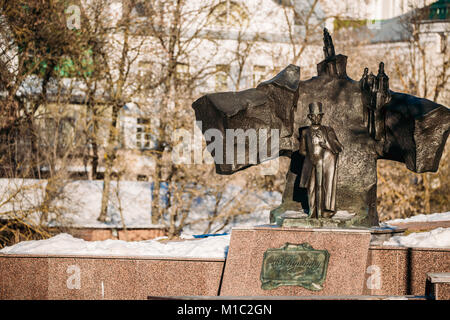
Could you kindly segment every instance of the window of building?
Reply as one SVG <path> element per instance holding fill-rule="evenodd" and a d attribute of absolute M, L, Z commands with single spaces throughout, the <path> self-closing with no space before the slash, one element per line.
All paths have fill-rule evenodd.
<path fill-rule="evenodd" d="M 68 148 L 73 147 L 80 143 L 77 139 L 81 139 L 76 133 L 76 118 L 67 116 L 58 119 L 52 118 L 46 118 L 44 121 L 42 131 L 40 135 L 40 143 L 42 147 L 54 146 L 55 144 L 57 147 L 59 157 L 60 156 L 64 155 Z"/>
<path fill-rule="evenodd" d="M 136 147 L 140 149 L 149 149 L 151 148 L 152 136 L 151 132 L 150 119 L 146 118 L 137 118 L 136 133 Z"/>
<path fill-rule="evenodd" d="M 276 75 L 283 70 L 284 67 L 282 66 L 274 66 L 271 71 L 271 73 L 274 77 Z"/>
<path fill-rule="evenodd" d="M 189 65 L 184 63 L 178 63 L 176 67 L 176 69 L 177 79 L 186 81 L 189 80 Z"/>
<path fill-rule="evenodd" d="M 280 5 L 289 7 L 293 6 L 293 0 L 272 0 L 276 3 Z"/>
<path fill-rule="evenodd" d="M 140 60 L 138 64 L 138 69 L 139 75 L 140 77 L 144 77 L 147 75 L 148 75 L 152 68 L 152 62 L 150 61 L 144 60 Z"/>
<path fill-rule="evenodd" d="M 148 179 L 147 175 L 138 174 L 137 177 L 137 181 L 148 181 Z"/>
<path fill-rule="evenodd" d="M 246 26 L 248 23 L 248 15 L 245 9 L 239 4 L 233 1 L 227 0 L 221 2 L 214 7 L 211 11 L 210 16 L 210 20 L 211 24 L 218 26 L 224 27 L 228 27 L 232 26 L 236 27 L 241 26 Z"/>
<path fill-rule="evenodd" d="M 264 66 L 258 65 L 254 65 L 253 70 L 253 86 L 256 87 L 259 83 L 263 81 L 265 76 L 266 76 L 266 67 Z"/>
<path fill-rule="evenodd" d="M 447 50 L 447 35 L 443 33 L 441 33 L 439 34 L 440 40 L 440 45 L 437 47 L 440 49 L 438 49 L 440 53 L 445 53 Z"/>
<path fill-rule="evenodd" d="M 136 15 L 140 17 L 146 17 L 148 14 L 148 9 L 145 2 L 143 1 L 137 1 L 133 9 Z"/>
<path fill-rule="evenodd" d="M 142 0 L 124 0 L 127 2 L 126 4 L 131 13 L 131 17 L 139 18 L 148 17 L 152 15 L 154 1 Z"/>
<path fill-rule="evenodd" d="M 224 91 L 228 90 L 228 78 L 230 71 L 230 66 L 228 65 L 216 65 L 215 86 L 216 91 Z"/>

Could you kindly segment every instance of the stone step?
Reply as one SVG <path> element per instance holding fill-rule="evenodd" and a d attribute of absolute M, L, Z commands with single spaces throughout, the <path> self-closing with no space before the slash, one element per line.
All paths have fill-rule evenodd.
<path fill-rule="evenodd" d="M 446 228 L 450 227 L 450 221 L 431 221 L 427 222 L 415 222 L 397 223 L 393 223 L 390 225 L 405 229 L 407 233 L 429 231 L 440 227 L 445 228 Z"/>
<path fill-rule="evenodd" d="M 427 295 L 437 300 L 450 300 L 450 273 L 446 272 L 440 273 L 427 273 L 427 278 L 426 289 Z"/>

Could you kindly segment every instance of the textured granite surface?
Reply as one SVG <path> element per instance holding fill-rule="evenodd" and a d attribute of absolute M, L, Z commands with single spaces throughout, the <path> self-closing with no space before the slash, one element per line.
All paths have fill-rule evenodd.
<path fill-rule="evenodd" d="M 0 299 L 137 299 L 145 299 L 149 296 L 218 295 L 219 287 L 224 261 L 220 259 L 204 259 L 121 257 L 60 256 L 34 256 L 0 255 Z"/>
<path fill-rule="evenodd" d="M 23 300 L 27 299 L 36 300 L 48 299 L 48 283 L 49 273 L 47 259 L 43 259 L 30 257 L 10 257 L 4 258 L 0 255 L 0 299 L 16 299 Z"/>
<path fill-rule="evenodd" d="M 307 229 L 292 228 L 255 227 L 251 228 L 232 228 L 231 240 L 220 295 L 225 296 L 258 296 L 323 295 L 327 296 L 344 295 L 358 295 L 362 294 L 367 255 L 371 236 L 369 232 L 357 230 Z M 314 249 L 321 250 L 326 249 L 330 254 L 327 276 L 321 291 L 311 291 L 299 286 L 282 286 L 275 289 L 265 290 L 261 288 L 260 276 L 264 252 L 270 248 L 281 248 L 286 242 L 297 244 L 308 242 Z"/>
<path fill-rule="evenodd" d="M 0 299 L 145 299 L 149 296 L 215 296 L 219 294 L 219 288 L 222 279 L 220 296 L 309 296 L 313 298 L 319 295 L 326 296 L 425 296 L 427 292 L 427 273 L 450 273 L 450 249 L 424 248 L 408 248 L 385 246 L 369 246 L 370 233 L 353 230 L 275 228 L 271 227 L 233 228 L 228 258 L 224 268 L 224 259 L 163 258 L 125 257 L 0 255 Z M 299 286 L 284 286 L 270 290 L 262 290 L 260 277 L 263 255 L 268 248 L 279 248 L 287 242 L 299 244 L 306 241 L 316 249 L 327 249 L 331 255 L 326 279 L 323 290 L 313 292 Z M 446 283 L 433 283 L 436 299 L 450 299 L 450 285 Z"/>
<path fill-rule="evenodd" d="M 426 279 L 427 273 L 434 272 L 450 272 L 450 249 L 424 248 L 410 248 L 380 246 L 376 247 L 370 247 L 367 263 L 365 279 L 364 294 L 373 295 L 416 295 L 421 296 L 425 295 Z M 380 279 L 377 282 L 377 273 Z"/>
<path fill-rule="evenodd" d="M 433 284 L 434 288 L 434 292 L 435 298 L 437 300 L 450 300 L 450 283 L 435 283 Z"/>
<path fill-rule="evenodd" d="M 444 273 L 427 273 L 427 284 L 426 289 L 427 295 L 433 297 L 437 300 L 450 300 L 450 272 Z"/>
<path fill-rule="evenodd" d="M 409 232 L 417 232 L 428 231 L 441 227 L 446 228 L 450 227 L 450 221 L 430 221 L 428 222 L 417 222 L 395 223 L 391 223 L 391 225 L 396 226 L 403 228 L 404 228 Z"/>

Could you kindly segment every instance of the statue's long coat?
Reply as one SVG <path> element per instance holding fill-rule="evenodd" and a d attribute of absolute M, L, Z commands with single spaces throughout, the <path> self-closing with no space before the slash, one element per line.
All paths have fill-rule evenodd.
<path fill-rule="evenodd" d="M 323 209 L 331 211 L 335 211 L 336 207 L 336 196 L 338 151 L 340 148 L 340 144 L 333 129 L 331 127 L 321 126 L 320 129 L 327 143 L 335 153 L 328 150 L 324 150 L 324 156 L 323 163 L 329 164 L 322 167 L 323 177 L 322 183 L 323 191 Z M 311 160 L 306 156 L 302 169 L 300 178 L 299 187 L 308 189 L 309 211 L 311 214 L 315 209 L 315 167 Z M 308 135 L 309 135 L 310 128 L 305 128 L 300 135 L 300 153 L 306 155 L 306 147 Z"/>

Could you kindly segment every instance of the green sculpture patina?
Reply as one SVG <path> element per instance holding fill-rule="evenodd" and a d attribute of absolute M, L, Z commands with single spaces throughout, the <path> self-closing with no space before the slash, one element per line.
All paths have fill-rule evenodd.
<path fill-rule="evenodd" d="M 326 278 L 329 258 L 330 254 L 327 250 L 315 250 L 309 243 L 297 244 L 286 243 L 282 248 L 268 249 L 264 254 L 260 279 L 262 283 L 262 289 L 267 290 L 274 289 L 280 286 L 301 286 L 309 290 L 318 291 L 323 289 L 323 284 Z"/>

